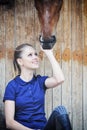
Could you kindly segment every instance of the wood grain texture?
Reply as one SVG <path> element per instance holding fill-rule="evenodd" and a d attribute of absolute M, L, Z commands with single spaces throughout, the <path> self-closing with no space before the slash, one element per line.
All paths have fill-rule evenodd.
<path fill-rule="evenodd" d="M 4 107 L 2 100 L 3 100 L 3 95 L 5 87 L 5 64 L 6 66 L 5 61 L 5 24 L 4 13 L 1 7 L 0 10 L 0 127 L 2 122 L 3 122 L 3 117 L 4 119 L 3 115 L 4 111 L 3 107 Z"/>
<path fill-rule="evenodd" d="M 57 27 L 56 33 L 57 41 L 53 49 L 54 54 L 57 60 L 62 68 L 63 71 L 65 76 L 65 82 L 61 85 L 53 89 L 47 90 L 46 95 L 46 101 L 45 106 L 46 112 L 46 116 L 48 119 L 53 109 L 57 106 L 62 104 L 66 107 L 69 114 L 70 119 L 73 129 L 74 130 L 87 130 L 87 96 L 86 91 L 87 93 L 87 0 L 64 0 L 63 7 L 60 13 L 60 17 L 58 22 Z M 7 84 L 9 80 L 13 78 L 15 75 L 13 67 L 12 58 L 13 60 L 13 51 L 16 46 L 21 44 L 24 43 L 29 43 L 33 45 L 36 49 L 39 55 L 40 59 L 40 67 L 36 72 L 36 74 L 46 75 L 51 76 L 52 74 L 52 69 L 50 64 L 47 58 L 42 52 L 40 48 L 39 38 L 40 32 L 40 25 L 38 17 L 37 12 L 34 6 L 34 0 L 16 0 L 14 8 L 5 11 L 1 5 L 0 8 L 0 76 L 0 115 L 4 114 L 3 104 L 2 100 L 6 84 Z"/>
<path fill-rule="evenodd" d="M 79 55 L 78 51 L 79 52 L 81 53 L 82 49 L 82 34 L 81 36 L 82 30 L 82 3 L 81 5 L 82 1 L 79 1 L 75 0 L 73 1 L 72 2 L 72 50 L 74 54 L 75 52 L 74 56 L 75 54 L 77 59 L 76 61 L 73 56 L 72 61 L 72 108 L 73 114 L 72 112 L 73 122 L 73 129 L 81 130 L 83 129 L 82 126 L 82 59 L 83 58 L 79 59 Z M 81 60 L 80 63 L 79 65 L 79 60 Z"/>

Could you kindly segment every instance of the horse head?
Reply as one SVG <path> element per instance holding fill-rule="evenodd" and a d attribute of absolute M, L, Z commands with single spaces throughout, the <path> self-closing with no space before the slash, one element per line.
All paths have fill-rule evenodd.
<path fill-rule="evenodd" d="M 41 27 L 41 34 L 39 40 L 41 44 L 44 49 L 49 49 L 53 47 L 53 46 L 56 42 L 56 38 L 55 33 L 58 20 L 59 20 L 60 12 L 63 2 L 63 0 L 35 0 L 35 6 L 37 10 L 40 23 Z"/>

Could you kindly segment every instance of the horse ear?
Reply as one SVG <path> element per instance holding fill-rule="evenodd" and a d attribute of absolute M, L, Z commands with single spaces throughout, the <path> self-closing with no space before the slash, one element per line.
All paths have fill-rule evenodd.
<path fill-rule="evenodd" d="M 59 10 L 61 10 L 63 4 L 63 0 L 58 0 L 59 6 Z"/>
<path fill-rule="evenodd" d="M 40 11 L 38 12 L 41 13 L 43 12 L 43 0 L 34 0 L 35 6 L 35 8 L 38 10 L 36 11 Z"/>
<path fill-rule="evenodd" d="M 38 11 L 38 7 L 39 9 L 41 5 L 41 1 L 39 0 L 34 0 L 35 6 Z"/>
<path fill-rule="evenodd" d="M 44 3 L 48 2 L 52 2 L 49 0 L 34 0 L 35 6 L 37 6 L 41 7 L 45 4 Z M 53 1 L 54 0 L 52 0 L 52 1 Z"/>

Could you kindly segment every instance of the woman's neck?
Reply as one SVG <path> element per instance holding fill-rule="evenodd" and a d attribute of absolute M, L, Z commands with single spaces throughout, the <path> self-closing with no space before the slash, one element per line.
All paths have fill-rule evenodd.
<path fill-rule="evenodd" d="M 21 72 L 20 77 L 21 79 L 27 82 L 31 80 L 33 77 L 34 73 L 32 72 L 25 72 L 27 73 Z"/>

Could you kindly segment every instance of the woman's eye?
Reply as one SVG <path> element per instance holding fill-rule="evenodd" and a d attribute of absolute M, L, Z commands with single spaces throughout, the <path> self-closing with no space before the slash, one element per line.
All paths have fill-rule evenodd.
<path fill-rule="evenodd" d="M 38 56 L 38 54 L 36 53 L 32 54 L 31 52 L 30 54 L 27 55 L 30 56 L 34 56 L 32 55 Z"/>
<path fill-rule="evenodd" d="M 32 56 L 31 52 L 28 56 Z"/>
<path fill-rule="evenodd" d="M 39 54 L 35 53 L 36 56 L 39 56 L 37 55 Z"/>

